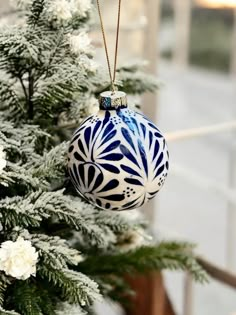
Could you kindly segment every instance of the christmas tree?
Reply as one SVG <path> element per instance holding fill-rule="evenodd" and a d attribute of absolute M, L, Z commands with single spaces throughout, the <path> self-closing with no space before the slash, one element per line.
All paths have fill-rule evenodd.
<path fill-rule="evenodd" d="M 0 243 L 0 314 L 16 315 L 92 314 L 94 301 L 106 298 L 122 303 L 130 291 L 124 275 L 164 269 L 188 270 L 196 280 L 205 281 L 205 274 L 196 261 L 191 243 L 169 242 L 154 243 L 147 232 L 146 222 L 138 216 L 98 209 L 84 201 L 75 191 L 68 178 L 66 157 L 68 148 L 68 140 L 74 127 L 95 109 L 98 94 L 107 89 L 109 84 L 103 70 L 93 60 L 93 48 L 87 34 L 89 28 L 92 3 L 88 0 L 18 0 L 20 22 L 14 26 L 2 26 L 0 33 L 0 199 Z M 128 94 L 139 94 L 157 89 L 157 84 L 154 79 L 142 73 L 138 65 L 131 65 L 118 68 L 118 84 Z"/>

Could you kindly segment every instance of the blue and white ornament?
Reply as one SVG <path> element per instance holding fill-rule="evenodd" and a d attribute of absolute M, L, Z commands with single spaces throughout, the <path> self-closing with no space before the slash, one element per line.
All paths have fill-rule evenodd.
<path fill-rule="evenodd" d="M 168 159 L 169 155 L 165 139 L 157 127 L 147 118 L 143 115 L 127 108 L 127 103 L 126 94 L 122 92 L 103 92 L 100 97 L 100 109 L 98 113 L 87 118 L 75 132 L 69 147 L 68 160 L 68 168 L 71 180 L 78 192 L 86 199 L 93 204 L 101 208 L 113 210 L 126 210 L 140 207 L 155 196 L 161 188 L 167 176 L 169 166 Z"/>

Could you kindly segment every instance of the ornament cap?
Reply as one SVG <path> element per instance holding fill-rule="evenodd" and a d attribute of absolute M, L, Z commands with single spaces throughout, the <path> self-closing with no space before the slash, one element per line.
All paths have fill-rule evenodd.
<path fill-rule="evenodd" d="M 108 91 L 101 93 L 99 99 L 100 109 L 103 110 L 116 110 L 122 108 L 126 108 L 127 106 L 127 98 L 126 93 L 119 91 L 111 92 L 113 91 Z"/>

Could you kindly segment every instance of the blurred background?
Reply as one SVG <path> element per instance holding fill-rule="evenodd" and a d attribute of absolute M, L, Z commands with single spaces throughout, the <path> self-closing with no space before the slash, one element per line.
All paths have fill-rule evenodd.
<path fill-rule="evenodd" d="M 198 244 L 198 252 L 211 262 L 230 271 L 236 271 L 236 214 L 235 210 L 236 158 L 235 122 L 236 104 L 236 1 L 204 0 L 198 1 L 180 0 L 164 1 L 160 3 L 160 19 L 158 35 L 159 49 L 157 53 L 158 63 L 158 75 L 165 85 L 160 91 L 157 113 L 157 120 L 161 128 L 168 135 L 170 133 L 169 145 L 172 163 L 172 171 L 166 186 L 160 195 L 155 220 L 155 226 L 174 232 L 181 237 L 189 239 Z M 236 291 L 218 282 L 211 280 L 210 284 L 203 286 L 194 286 L 186 276 L 178 276 L 171 274 L 166 274 L 166 283 L 178 314 L 211 315 L 236 315 Z"/>
<path fill-rule="evenodd" d="M 149 61 L 147 71 L 157 75 L 162 85 L 156 96 L 147 95 L 142 102 L 144 112 L 150 117 L 155 117 L 158 125 L 168 139 L 171 162 L 171 171 L 166 184 L 154 203 L 145 210 L 152 225 L 153 232 L 157 238 L 178 238 L 192 241 L 198 245 L 197 249 L 198 253 L 217 266 L 231 272 L 236 272 L 236 104 L 236 0 L 131 0 L 123 2 L 122 17 L 122 25 L 119 60 L 120 63 L 139 58 Z M 167 272 L 165 276 L 165 284 L 176 313 L 182 315 L 236 315 L 236 291 L 227 285 L 212 279 L 209 285 L 202 286 L 194 285 L 188 276 Z M 103 11 L 106 16 L 106 26 L 109 33 L 110 52 L 114 45 L 115 18 L 117 7 L 117 0 L 103 1 Z M 104 53 L 101 48 L 101 55 L 104 60 Z"/>
<path fill-rule="evenodd" d="M 167 182 L 155 202 L 143 210 L 152 223 L 151 228 L 156 238 L 178 238 L 192 241 L 198 245 L 197 252 L 215 265 L 232 273 L 236 272 L 236 65 L 236 0 L 123 0 L 119 58 L 120 64 L 136 59 L 148 60 L 147 71 L 159 77 L 161 85 L 157 95 L 146 95 L 142 101 L 144 113 L 155 120 L 168 139 L 171 162 L 171 170 Z M 169 273 L 165 275 L 165 284 L 176 314 L 181 315 L 236 315 L 236 291 L 226 284 L 213 280 L 206 286 L 195 286 L 188 275 Z M 106 23 L 106 29 L 109 35 L 109 49 L 112 54 L 115 40 L 115 18 L 117 10 L 117 0 L 104 0 L 102 8 Z M 91 34 L 97 47 L 97 58 L 105 63 L 100 32 Z M 0 0 L 0 9 L 2 21 L 9 15 L 9 0 Z M 102 314 L 112 314 L 112 309 L 102 310 Z"/>

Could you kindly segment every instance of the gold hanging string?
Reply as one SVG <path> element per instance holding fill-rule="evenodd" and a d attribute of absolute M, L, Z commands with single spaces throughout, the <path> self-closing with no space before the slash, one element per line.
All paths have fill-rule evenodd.
<path fill-rule="evenodd" d="M 97 4 L 100 22 L 102 33 L 107 62 L 108 68 L 111 84 L 112 91 L 114 94 L 115 90 L 115 83 L 116 75 L 117 59 L 118 53 L 119 35 L 120 25 L 121 5 L 121 0 L 119 0 L 118 8 L 117 25 L 116 32 L 116 36 L 115 53 L 114 64 L 113 77 L 112 74 L 111 67 L 108 50 L 107 44 L 106 37 L 101 10 L 100 2 L 101 1 L 97 0 Z"/>
<path fill-rule="evenodd" d="M 117 60 L 118 52 L 119 36 L 120 24 L 121 8 L 121 0 L 119 0 L 118 9 L 117 23 L 116 36 L 116 43 L 115 52 L 114 65 L 113 80 L 114 85 L 115 83 L 116 76 Z"/>

